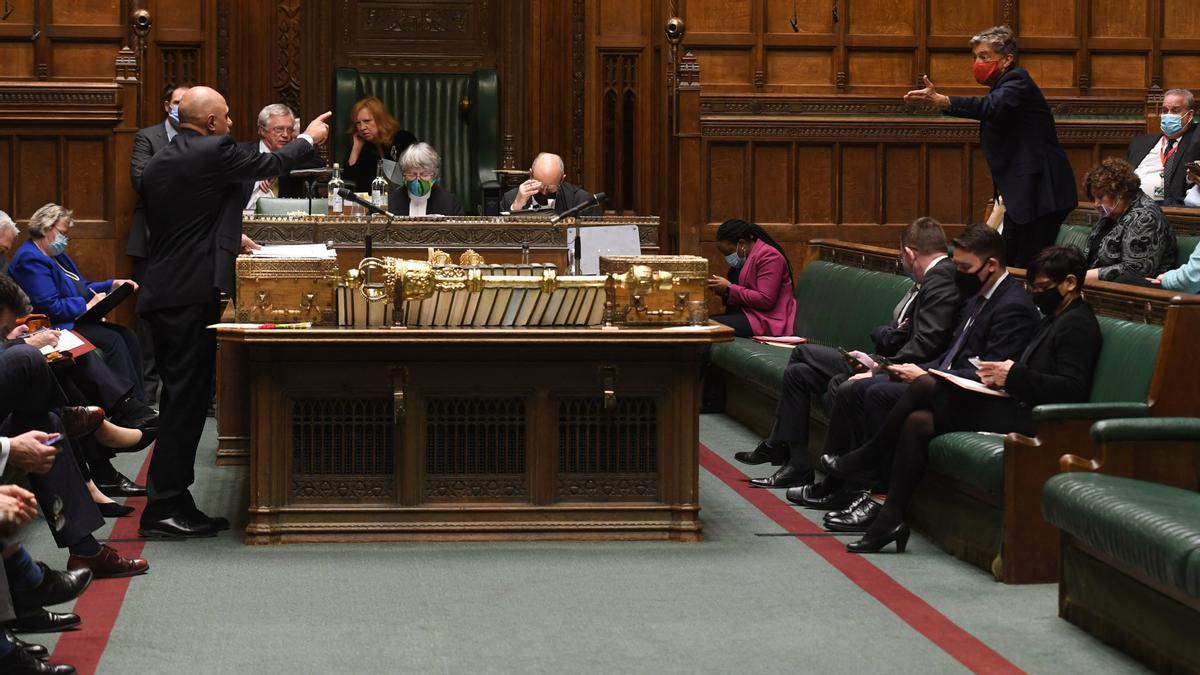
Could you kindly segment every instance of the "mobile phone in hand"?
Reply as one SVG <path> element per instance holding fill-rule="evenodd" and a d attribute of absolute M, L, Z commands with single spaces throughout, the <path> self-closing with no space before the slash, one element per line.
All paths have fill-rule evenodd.
<path fill-rule="evenodd" d="M 853 355 L 843 348 L 841 347 L 837 347 L 839 352 L 856 373 L 864 372 L 871 369 L 869 365 L 859 358 Z"/>
<path fill-rule="evenodd" d="M 47 440 L 45 441 L 45 445 L 55 445 L 61 441 L 64 437 L 64 434 L 53 433 L 49 434 Z"/>
<path fill-rule="evenodd" d="M 974 356 L 967 359 L 970 364 L 977 369 L 981 367 L 981 360 L 978 356 Z"/>

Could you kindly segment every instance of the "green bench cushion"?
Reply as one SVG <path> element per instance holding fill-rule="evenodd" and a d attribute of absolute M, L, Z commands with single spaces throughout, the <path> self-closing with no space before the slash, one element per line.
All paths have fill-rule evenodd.
<path fill-rule="evenodd" d="M 1092 473 L 1065 473 L 1052 477 L 1043 488 L 1042 507 L 1044 516 L 1052 524 L 1086 545 L 1146 574 L 1152 579 L 1200 599 L 1200 493 L 1143 481 Z"/>
<path fill-rule="evenodd" d="M 928 469 L 956 479 L 988 494 L 1003 495 L 1003 464 L 1004 434 L 980 432 L 954 432 L 935 437 L 929 444 Z"/>
<path fill-rule="evenodd" d="M 1103 341 L 1101 351 L 1095 372 L 1089 401 L 1095 403 L 1122 402 L 1145 402 L 1155 367 L 1163 326 L 1134 322 L 1100 315 L 1098 319 Z"/>
<path fill-rule="evenodd" d="M 869 335 L 877 327 L 888 322 L 896 304 L 913 283 L 906 277 L 889 273 L 857 268 L 824 261 L 813 261 L 806 265 L 798 280 L 795 293 L 797 308 L 794 334 L 819 344 L 870 351 L 874 348 Z"/>
<path fill-rule="evenodd" d="M 712 362 L 723 370 L 749 382 L 766 394 L 777 400 L 782 383 L 782 377 L 791 353 L 790 349 L 759 343 L 747 338 L 735 338 L 734 342 L 720 343 L 712 346 L 711 357 Z"/>

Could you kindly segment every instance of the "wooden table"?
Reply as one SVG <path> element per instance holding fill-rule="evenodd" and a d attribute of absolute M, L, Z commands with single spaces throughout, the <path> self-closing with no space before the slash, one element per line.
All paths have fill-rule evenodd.
<path fill-rule="evenodd" d="M 648 539 L 699 540 L 702 524 L 698 517 L 698 415 L 702 358 L 710 343 L 732 340 L 732 330 L 715 324 L 709 329 L 379 329 L 221 330 L 218 334 L 225 366 L 248 373 L 243 391 L 224 391 L 222 431 L 249 438 L 251 501 L 246 543 L 431 539 Z"/>

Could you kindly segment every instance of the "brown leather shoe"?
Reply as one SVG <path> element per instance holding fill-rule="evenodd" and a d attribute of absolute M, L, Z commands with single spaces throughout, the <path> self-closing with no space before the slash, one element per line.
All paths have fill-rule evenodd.
<path fill-rule="evenodd" d="M 69 558 L 67 566 L 69 570 L 84 568 L 91 569 L 95 578 L 116 578 L 133 576 L 145 573 L 149 566 L 147 560 L 138 558 L 130 559 L 122 557 L 114 548 L 103 544 L 101 552 L 94 556 L 88 557 L 73 555 Z"/>
<path fill-rule="evenodd" d="M 61 417 L 66 435 L 71 438 L 77 438 L 95 432 L 105 420 L 105 412 L 102 408 L 94 406 L 69 406 L 61 408 Z"/>

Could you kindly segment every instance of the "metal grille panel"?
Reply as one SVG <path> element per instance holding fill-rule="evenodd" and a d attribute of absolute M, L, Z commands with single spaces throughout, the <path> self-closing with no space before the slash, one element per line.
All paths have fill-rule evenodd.
<path fill-rule="evenodd" d="M 474 475 L 524 474 L 526 470 L 526 406 L 524 398 L 427 398 L 426 431 L 426 474 Z"/>
<path fill-rule="evenodd" d="M 391 475 L 394 471 L 394 426 L 391 400 L 387 398 L 340 398 L 336 399 L 297 399 L 292 402 L 293 452 L 293 473 L 311 475 L 337 474 L 346 475 Z"/>
<path fill-rule="evenodd" d="M 619 397 L 615 410 L 605 410 L 602 398 L 574 398 L 561 400 L 559 408 L 559 472 L 563 474 L 655 474 L 657 470 L 658 440 L 658 412 L 655 398 L 641 398 Z"/>

